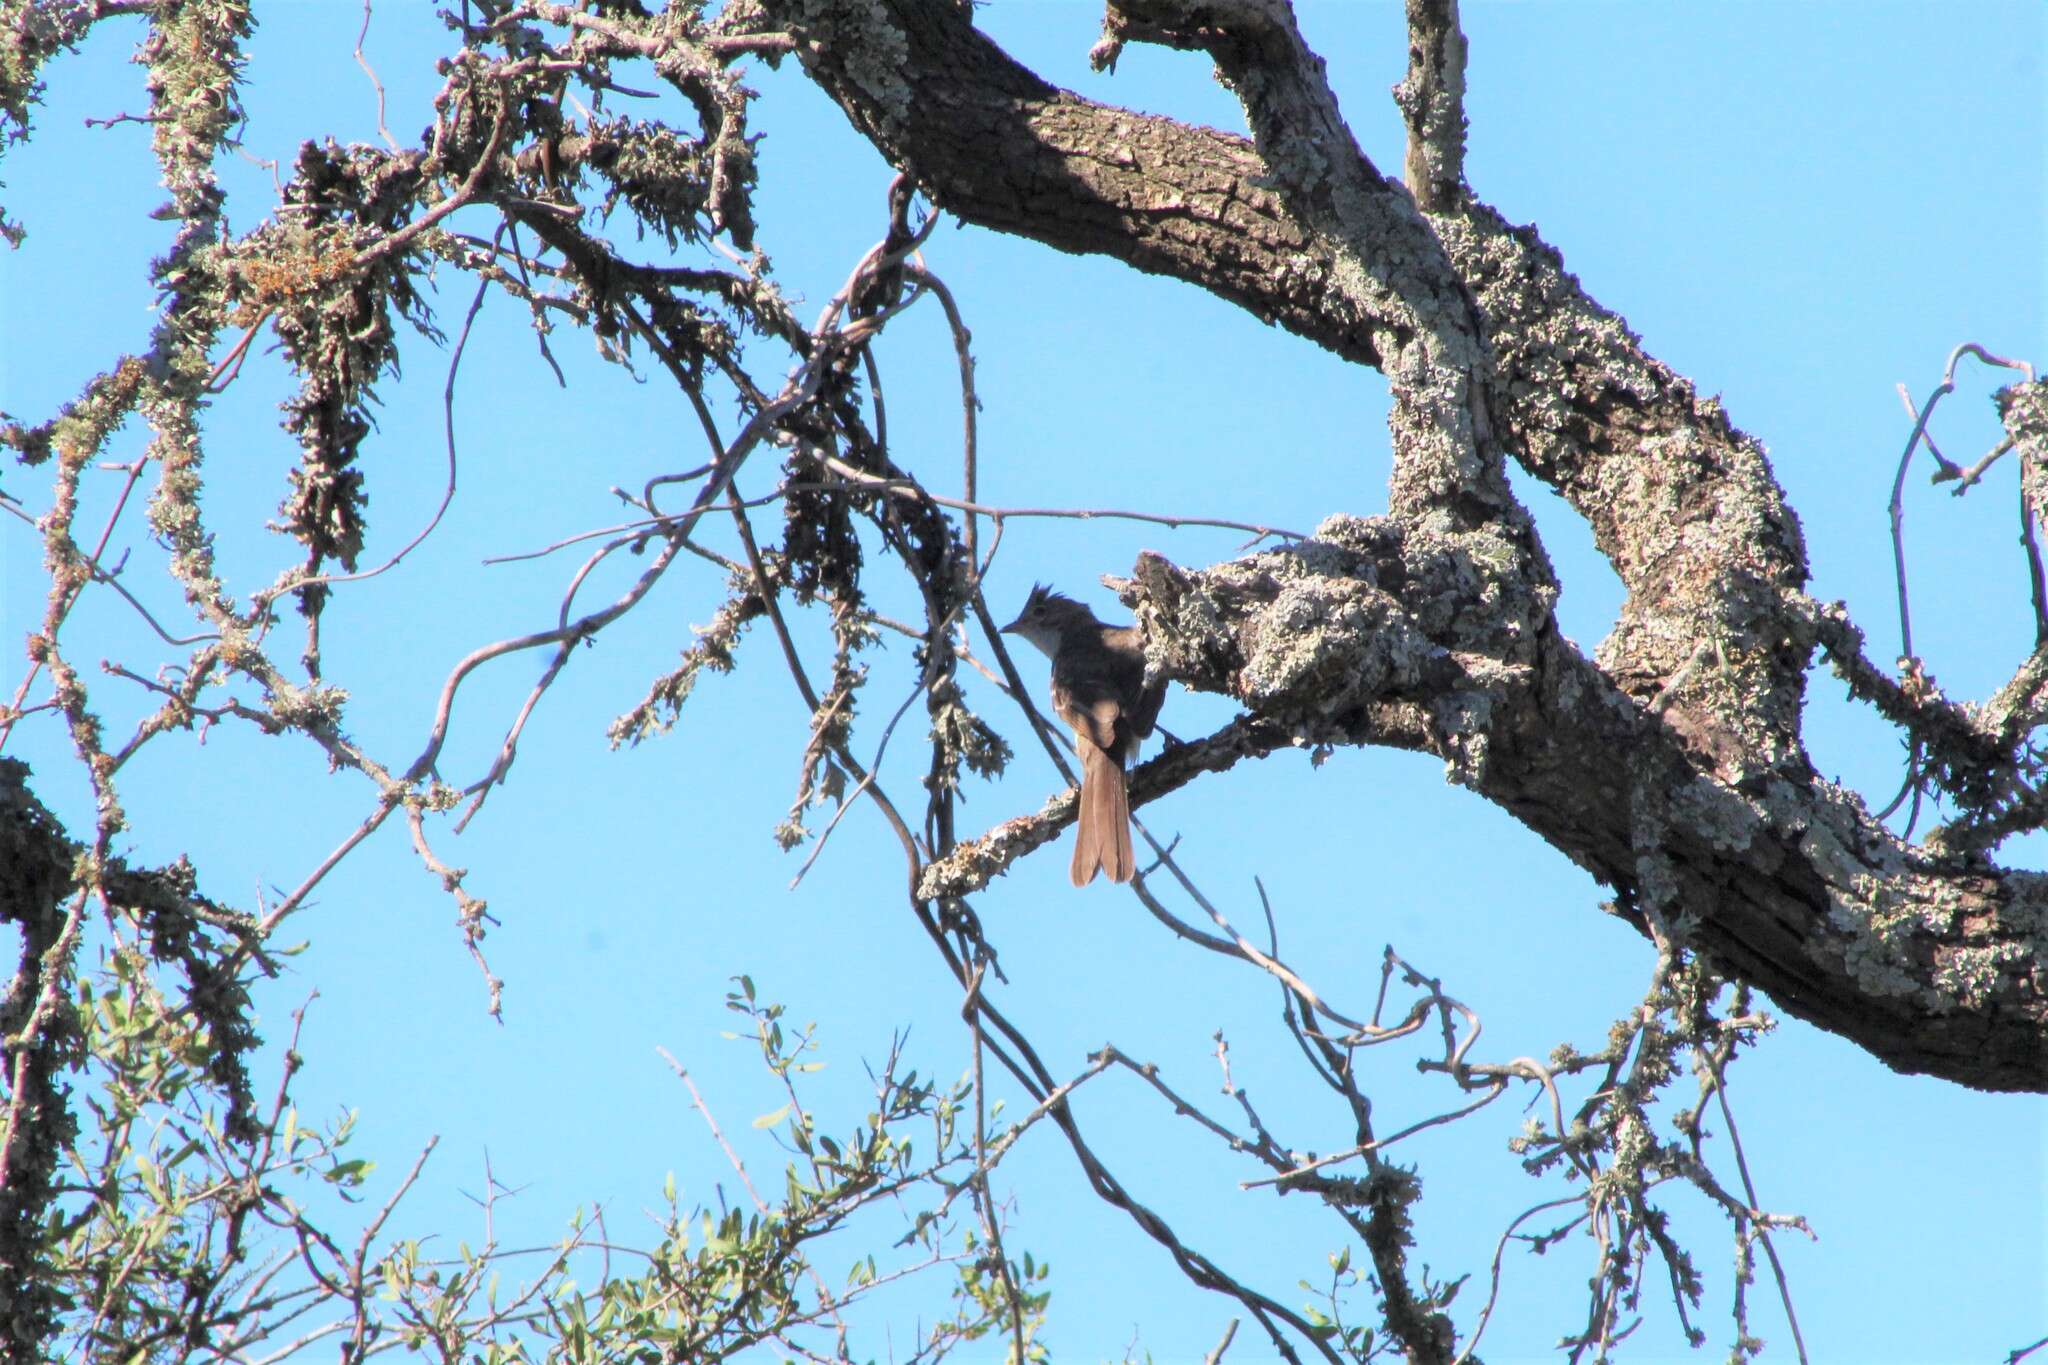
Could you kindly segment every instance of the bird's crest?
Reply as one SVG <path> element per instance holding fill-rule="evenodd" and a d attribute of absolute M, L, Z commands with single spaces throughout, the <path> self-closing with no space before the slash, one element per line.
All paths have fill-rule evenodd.
<path fill-rule="evenodd" d="M 1028 596 L 1022 615 L 1032 615 L 1053 604 L 1070 607 L 1082 605 L 1075 600 L 1057 591 L 1042 583 L 1036 583 Z"/>

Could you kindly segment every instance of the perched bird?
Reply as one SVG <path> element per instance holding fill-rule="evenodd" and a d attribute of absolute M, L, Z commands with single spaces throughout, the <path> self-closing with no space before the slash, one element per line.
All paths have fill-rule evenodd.
<path fill-rule="evenodd" d="M 1129 882 L 1137 869 L 1131 833 L 1126 771 L 1144 738 L 1150 735 L 1163 701 L 1166 678 L 1146 688 L 1142 635 L 1136 626 L 1115 627 L 1099 621 L 1085 604 L 1037 584 L 1017 619 L 1002 630 L 1023 637 L 1052 660 L 1051 697 L 1055 713 L 1072 729 L 1082 770 L 1076 840 L 1069 876 L 1075 886 L 1087 885 L 1101 869 L 1116 883 Z"/>

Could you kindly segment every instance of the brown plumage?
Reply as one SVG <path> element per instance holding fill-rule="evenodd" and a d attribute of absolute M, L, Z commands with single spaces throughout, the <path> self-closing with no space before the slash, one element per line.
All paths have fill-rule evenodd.
<path fill-rule="evenodd" d="M 1126 769 L 1153 728 L 1164 698 L 1165 678 L 1146 689 L 1142 637 L 1136 626 L 1114 627 L 1099 621 L 1086 605 L 1039 585 L 1033 590 L 1021 615 L 1003 631 L 1020 635 L 1052 659 L 1051 697 L 1055 712 L 1073 731 L 1082 774 L 1071 877 L 1074 886 L 1086 885 L 1102 870 L 1115 882 L 1129 882 L 1137 869 L 1131 833 Z"/>

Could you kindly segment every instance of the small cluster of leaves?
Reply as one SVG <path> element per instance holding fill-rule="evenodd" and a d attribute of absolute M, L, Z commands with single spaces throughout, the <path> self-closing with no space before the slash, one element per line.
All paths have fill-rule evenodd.
<path fill-rule="evenodd" d="M 655 1244 L 643 1253 L 615 1245 L 598 1219 L 575 1218 L 570 1235 L 551 1252 L 512 1252 L 491 1241 L 435 1257 L 415 1238 L 368 1255 L 381 1213 L 351 1250 L 322 1228 L 299 1188 L 360 1191 L 376 1163 L 344 1153 L 356 1132 L 349 1112 L 316 1129 L 303 1123 L 288 1094 L 300 1058 L 287 1052 L 275 1105 L 248 1133 L 229 1132 L 215 1066 L 219 1040 L 157 990 L 143 955 L 118 950 L 76 1001 L 79 1066 L 92 1074 L 89 1133 L 66 1143 L 65 1162 L 76 1174 L 43 1221 L 36 1275 L 48 1298 L 47 1343 L 17 1342 L 25 1355 L 56 1354 L 85 1361 L 183 1361 L 270 1354 L 338 1333 L 353 1353 L 382 1340 L 450 1359 L 507 1362 L 719 1361 L 766 1343 L 790 1348 L 809 1333 L 832 1358 L 847 1358 L 848 1309 L 879 1287 L 950 1265 L 956 1273 L 952 1312 L 922 1329 L 918 1360 L 936 1361 L 957 1345 L 1013 1332 L 1010 1299 L 992 1284 L 985 1248 L 970 1229 L 955 1241 L 947 1212 L 976 1156 L 959 1120 L 972 1094 L 964 1082 L 946 1088 L 897 1071 L 895 1053 L 875 1078 L 875 1107 L 840 1138 L 827 1134 L 797 1096 L 800 1078 L 821 1068 L 811 1030 L 785 1031 L 782 1006 L 758 1002 L 744 977 L 729 1003 L 747 1019 L 767 1072 L 787 1088 L 791 1102 L 754 1126 L 781 1130 L 791 1152 L 780 1195 L 752 1208 L 684 1209 L 669 1178 Z M 850 1266 L 835 1284 L 818 1267 L 819 1244 L 861 1217 Z M 890 1234 L 871 1225 L 883 1215 L 911 1220 L 895 1265 L 873 1252 Z M 1027 1338 L 1037 1337 L 1049 1298 L 1042 1290 L 1025 1297 Z M 1027 1255 L 1013 1273 L 1042 1284 L 1048 1271 Z M 507 1274 L 538 1255 L 541 1265 L 515 1286 Z M 597 1271 L 587 1286 L 575 1274 L 587 1263 Z"/>
<path fill-rule="evenodd" d="M 741 1209 L 682 1211 L 672 1177 L 666 1187 L 661 1237 L 640 1274 L 612 1276 L 586 1294 L 566 1281 L 531 1326 L 553 1342 L 548 1359 L 576 1363 L 618 1360 L 633 1348 L 656 1349 L 660 1360 L 718 1361 L 767 1341 L 798 1351 L 804 1332 L 826 1332 L 834 1338 L 834 1358 L 847 1358 L 845 1307 L 883 1284 L 945 1262 L 959 1266 L 954 1314 L 926 1327 L 916 1358 L 935 1361 L 957 1345 L 1011 1330 L 1009 1299 L 991 1284 L 982 1249 L 972 1230 L 949 1252 L 945 1211 L 955 1185 L 945 1175 L 975 1161 L 958 1122 L 971 1093 L 965 1082 L 943 1088 L 921 1080 L 913 1069 L 898 1077 L 895 1054 L 875 1078 L 875 1106 L 844 1139 L 825 1134 L 799 1097 L 800 1078 L 822 1069 L 812 1028 L 785 1030 L 783 1006 L 758 1000 L 752 980 L 742 976 L 726 1005 L 746 1020 L 750 1032 L 726 1035 L 755 1042 L 763 1065 L 785 1087 L 789 1103 L 754 1120 L 755 1130 L 780 1129 L 790 1153 L 780 1199 Z M 871 1251 L 854 1257 L 840 1287 L 834 1288 L 816 1264 L 814 1246 L 867 1209 L 902 1205 L 919 1191 L 930 1201 L 896 1245 L 915 1249 L 916 1259 L 892 1270 Z M 1028 1295 L 1026 1332 L 1037 1335 L 1049 1295 Z M 920 1160 L 911 1129 L 929 1128 L 933 1154 Z M 1048 1270 L 1025 1257 L 1023 1275 L 1042 1282 Z"/>
<path fill-rule="evenodd" d="M 9 867 L 0 908 L 21 934 L 22 961 L 0 1007 L 15 1082 L 8 1096 L 7 1177 L 0 1201 L 6 1341 L 25 1351 L 83 1306 L 112 1327 L 86 1330 L 86 1338 L 112 1340 L 165 1329 L 171 1307 L 200 1322 L 212 1311 L 194 1247 L 235 1221 L 226 1210 L 243 1188 L 233 1180 L 192 1181 L 178 1174 L 187 1163 L 206 1165 L 250 1148 L 263 1130 L 247 1066 L 259 1040 L 250 1024 L 246 927 L 238 916 L 198 895 L 189 863 L 139 870 L 113 858 L 100 865 L 66 837 L 26 788 L 27 768 L 15 760 L 0 760 L 8 838 L 0 857 Z M 81 878 L 99 885 L 110 929 L 97 975 L 79 978 L 76 951 L 59 948 L 84 936 L 90 896 Z M 82 1138 L 80 1104 L 93 1121 Z"/>
<path fill-rule="evenodd" d="M 1307 1279 L 1298 1281 L 1300 1289 L 1319 1296 L 1320 1302 L 1305 1303 L 1303 1311 L 1316 1338 L 1340 1353 L 1343 1358 L 1357 1362 L 1370 1361 L 1393 1349 L 1393 1344 L 1367 1327 L 1344 1321 L 1344 1303 L 1361 1282 L 1361 1275 L 1352 1267 L 1350 1249 L 1346 1248 L 1327 1257 L 1332 1275 L 1329 1284 L 1320 1288 Z M 1448 1305 L 1448 1295 L 1441 1301 Z"/>
<path fill-rule="evenodd" d="M 260 1122 L 236 1115 L 236 1097 L 214 1078 L 229 1051 L 196 1015 L 165 1000 L 139 954 L 116 950 L 96 980 L 81 983 L 76 1012 L 94 1084 L 84 1100 L 92 1124 L 64 1153 L 77 1182 L 57 1201 L 41 1259 L 42 1273 L 65 1305 L 59 1328 L 82 1359 L 180 1359 L 205 1344 L 264 1339 L 275 1320 L 290 1321 L 295 1294 L 273 1280 L 289 1256 L 288 1243 L 268 1243 L 266 1230 L 307 1230 L 284 1182 L 293 1177 L 350 1191 L 374 1169 L 373 1163 L 342 1156 L 353 1134 L 354 1115 L 342 1114 L 320 1129 L 306 1128 L 280 1091 L 278 1108 Z"/>
<path fill-rule="evenodd" d="M 994 1247 L 985 1247 L 971 1228 L 964 1235 L 964 1253 L 953 1294 L 961 1340 L 972 1341 L 1009 1331 L 1012 1316 L 1010 1286 L 1016 1286 L 1025 1324 L 1025 1362 L 1050 1360 L 1050 1352 L 1036 1338 L 1042 1326 L 1051 1297 L 1047 1289 L 1031 1290 L 1024 1286 L 1044 1283 L 1050 1277 L 1050 1265 L 1036 1260 L 1028 1250 L 1009 1264 L 1007 1282 L 998 1263 L 999 1254 Z M 1006 1358 L 1007 1365 L 1019 1365 L 1013 1343 Z"/>

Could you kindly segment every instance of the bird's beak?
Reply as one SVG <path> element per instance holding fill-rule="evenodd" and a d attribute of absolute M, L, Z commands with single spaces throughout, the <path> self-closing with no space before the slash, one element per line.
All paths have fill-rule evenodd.
<path fill-rule="evenodd" d="M 1000 633 L 1018 633 L 1023 623 L 1023 618 L 1020 614 L 1020 617 L 1007 625 L 1000 627 Z"/>

